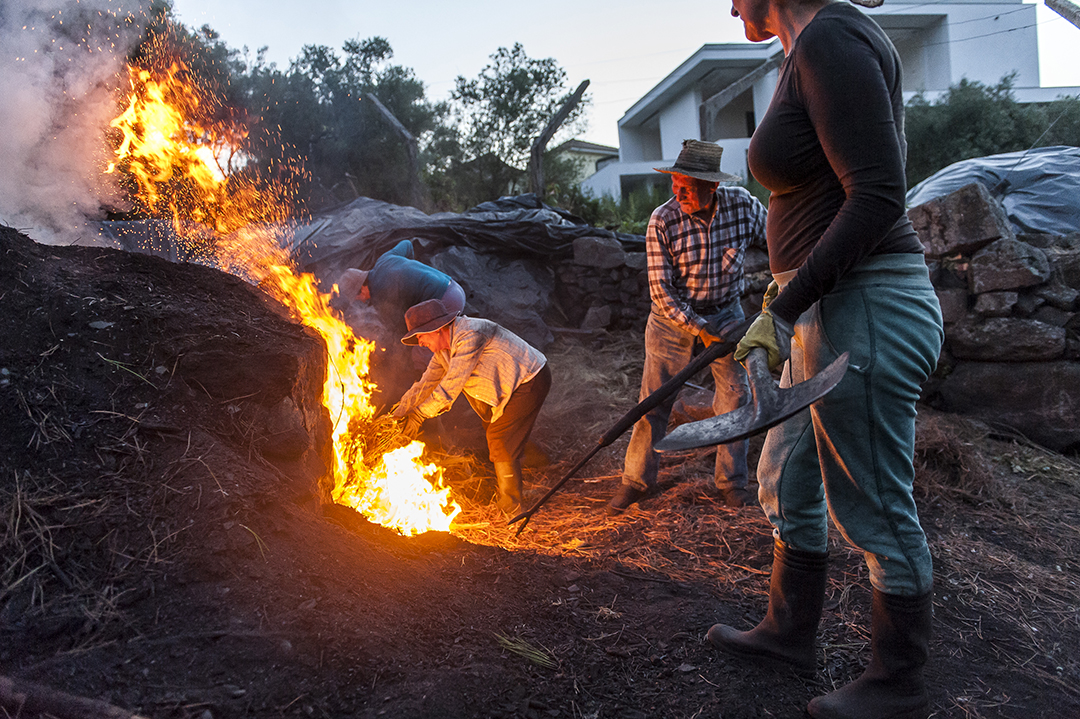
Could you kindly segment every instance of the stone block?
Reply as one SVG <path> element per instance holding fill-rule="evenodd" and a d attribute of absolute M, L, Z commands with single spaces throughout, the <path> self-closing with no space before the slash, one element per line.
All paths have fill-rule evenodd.
<path fill-rule="evenodd" d="M 974 309 L 977 314 L 986 317 L 1005 317 L 1010 315 L 1018 300 L 1018 292 L 986 292 L 977 296 Z"/>
<path fill-rule="evenodd" d="M 976 294 L 1001 290 L 1010 290 L 1042 284 L 1050 278 L 1050 265 L 1046 253 L 1039 249 L 1013 239 L 1006 238 L 995 241 L 983 248 L 972 257 L 968 269 L 968 275 L 971 291 Z"/>
<path fill-rule="evenodd" d="M 639 271 L 645 271 L 647 268 L 647 252 L 627 252 L 626 255 L 625 263 L 628 268 Z"/>
<path fill-rule="evenodd" d="M 1051 325 L 1031 319 L 1011 318 L 990 318 L 983 320 L 976 315 L 970 315 L 962 321 L 955 324 L 947 335 L 946 340 L 949 350 L 956 359 L 1005 362 L 1047 361 L 1061 358 L 1064 354 L 1066 332 L 1064 328 Z"/>
<path fill-rule="evenodd" d="M 671 412 L 670 421 L 675 426 L 689 422 L 704 420 L 715 416 L 712 406 L 713 398 L 713 392 L 705 388 L 688 386 L 684 386 L 679 392 Z"/>
<path fill-rule="evenodd" d="M 975 417 L 994 424 L 1012 427 L 1028 438 L 1056 451 L 1075 451 L 1080 445 L 1080 422 L 1077 417 L 1080 406 L 1080 363 L 1064 361 L 1046 362 L 960 362 L 940 385 L 939 392 L 946 410 Z"/>
<path fill-rule="evenodd" d="M 923 244 L 928 257 L 934 258 L 973 253 L 991 242 L 1001 239 L 1015 239 L 1014 233 L 1003 208 L 981 183 L 973 183 L 958 189 L 951 193 L 910 209 L 908 215 Z"/>
<path fill-rule="evenodd" d="M 1023 292 L 1019 294 L 1017 302 L 1014 309 L 1014 313 L 1022 317 L 1031 317 L 1037 309 L 1045 303 L 1045 300 L 1030 292 Z"/>
<path fill-rule="evenodd" d="M 1059 247 L 1045 250 L 1051 265 L 1054 269 L 1054 274 L 1061 284 L 1071 288 L 1080 290 L 1080 248 L 1064 248 Z"/>
<path fill-rule="evenodd" d="M 1048 249 L 1053 247 L 1057 244 L 1058 238 L 1056 235 L 1038 232 L 1019 234 L 1016 239 L 1041 249 Z"/>
<path fill-rule="evenodd" d="M 761 272 L 769 272 L 770 268 L 768 255 L 767 252 L 757 247 L 751 246 L 747 248 L 744 257 L 744 273 L 750 274 Z"/>
<path fill-rule="evenodd" d="M 627 254 L 618 240 L 613 237 L 586 236 L 575 239 L 573 243 L 574 262 L 580 265 L 607 270 L 618 267 L 626 263 Z"/>
<path fill-rule="evenodd" d="M 584 330 L 596 330 L 605 329 L 610 325 L 612 318 L 612 311 L 610 307 L 606 305 L 600 305 L 589 308 L 580 326 Z"/>
<path fill-rule="evenodd" d="M 1064 311 L 1072 312 L 1080 307 L 1080 291 L 1056 281 L 1041 287 L 1036 288 L 1033 293 L 1051 306 Z"/>
<path fill-rule="evenodd" d="M 553 274 L 545 264 L 534 260 L 504 258 L 480 253 L 468 247 L 454 246 L 432 257 L 431 264 L 457 280 L 467 292 L 467 314 L 492 319 L 542 351 L 554 341 L 554 337 L 543 321 L 543 316 L 549 309 L 555 284 Z"/>
<path fill-rule="evenodd" d="M 951 324 L 959 321 L 967 315 L 968 309 L 967 305 L 968 299 L 968 292 L 964 289 L 937 289 L 936 293 L 938 297 L 942 312 L 943 320 L 945 324 Z"/>
<path fill-rule="evenodd" d="M 1061 310 L 1055 307 L 1048 305 L 1042 305 L 1030 318 L 1036 321 L 1062 328 L 1066 327 L 1074 317 L 1073 313 Z"/>

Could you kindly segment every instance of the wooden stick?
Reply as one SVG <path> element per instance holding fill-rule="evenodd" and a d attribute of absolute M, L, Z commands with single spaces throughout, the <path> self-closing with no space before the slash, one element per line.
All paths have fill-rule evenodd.
<path fill-rule="evenodd" d="M 524 519 L 515 532 L 515 536 L 519 536 L 535 513 L 601 449 L 611 444 L 647 413 L 676 392 L 690 379 L 713 361 L 735 351 L 740 340 L 761 313 L 756 313 L 727 332 L 724 340 L 715 342 L 696 357 L 691 360 L 686 367 L 630 410 L 606 433 L 598 440 L 598 444 L 572 468 L 539 500 L 527 511 L 521 513 L 509 520 L 509 526 Z"/>
<path fill-rule="evenodd" d="M 530 159 L 528 165 L 528 170 L 530 189 L 542 202 L 545 194 L 543 163 L 543 155 L 547 144 L 580 101 L 590 82 L 586 78 L 549 121 L 541 133 L 534 141 L 530 150 Z"/>
<path fill-rule="evenodd" d="M 1068 0 L 1046 0 L 1045 4 L 1065 19 L 1080 29 L 1080 7 Z"/>
<path fill-rule="evenodd" d="M 19 681 L 0 675 L 0 708 L 4 709 L 7 715 L 29 718 L 45 714 L 62 719 L 144 719 L 143 717 L 105 702 L 71 695 L 43 685 Z"/>

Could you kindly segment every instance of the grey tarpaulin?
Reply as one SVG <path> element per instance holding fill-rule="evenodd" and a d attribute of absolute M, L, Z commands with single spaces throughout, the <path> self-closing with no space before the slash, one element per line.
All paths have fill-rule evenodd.
<path fill-rule="evenodd" d="M 415 240 L 430 253 L 449 246 L 466 246 L 480 252 L 535 259 L 541 258 L 562 259 L 572 256 L 572 242 L 579 237 L 594 236 L 617 237 L 628 250 L 644 251 L 644 237 L 619 233 L 591 226 L 568 212 L 545 205 L 535 195 L 527 194 L 484 203 L 462 213 L 440 213 L 429 215 L 410 207 L 403 207 L 363 197 L 316 217 L 295 231 L 290 248 L 301 269 L 321 277 L 345 267 L 370 268 L 381 254 L 403 239 Z"/>
<path fill-rule="evenodd" d="M 1060 235 L 1080 232 L 1080 147 L 1054 146 L 960 161 L 941 170 L 911 189 L 906 196 L 909 208 L 922 204 L 973 182 L 980 182 L 998 198 L 1017 233 L 1037 232 Z"/>

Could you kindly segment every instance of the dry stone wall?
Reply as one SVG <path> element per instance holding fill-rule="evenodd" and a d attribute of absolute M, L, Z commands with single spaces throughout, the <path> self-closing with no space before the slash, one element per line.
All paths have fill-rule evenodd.
<path fill-rule="evenodd" d="M 937 373 L 926 387 L 926 400 L 944 410 L 971 415 L 997 426 L 1009 428 L 1052 449 L 1073 452 L 1080 447 L 1080 235 L 1014 234 L 1002 207 L 983 186 L 973 183 L 908 211 L 925 248 L 927 262 L 942 308 L 946 338 Z"/>
<path fill-rule="evenodd" d="M 946 338 L 937 373 L 925 386 L 924 399 L 939 409 L 973 416 L 1059 451 L 1080 451 L 1080 233 L 1064 236 L 1045 234 L 1016 235 L 1000 203 L 980 184 L 974 183 L 908 211 L 923 244 L 930 273 L 942 307 Z M 643 329 L 650 308 L 645 253 L 627 251 L 613 238 L 588 237 L 575 240 L 573 258 L 553 266 L 554 288 L 548 324 L 587 330 Z M 770 278 L 765 248 L 752 247 L 747 254 L 744 305 L 748 313 L 756 311 Z"/>
<path fill-rule="evenodd" d="M 646 253 L 642 251 L 627 251 L 615 238 L 595 237 L 582 237 L 573 242 L 573 258 L 559 264 L 556 270 L 555 303 L 562 314 L 566 326 L 589 330 L 644 329 L 651 305 L 648 283 Z M 769 281 L 767 252 L 762 248 L 750 247 L 743 262 L 746 275 L 743 299 L 748 313 L 757 310 Z"/>
<path fill-rule="evenodd" d="M 643 325 L 650 305 L 646 268 L 646 255 L 644 251 L 626 251 L 617 239 L 602 237 L 582 237 L 573 242 L 573 259 L 560 264 L 556 272 L 555 299 L 565 318 L 567 325 L 585 330 L 624 329 Z"/>

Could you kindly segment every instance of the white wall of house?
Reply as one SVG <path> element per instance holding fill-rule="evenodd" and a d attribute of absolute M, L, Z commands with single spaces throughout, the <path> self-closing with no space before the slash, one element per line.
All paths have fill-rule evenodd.
<path fill-rule="evenodd" d="M 661 159 L 663 155 L 659 132 L 655 129 L 657 124 L 655 118 L 650 125 L 632 127 L 626 126 L 619 126 L 619 143 L 620 163 L 631 163 Z"/>
<path fill-rule="evenodd" d="M 893 41 L 901 57 L 905 72 L 904 89 L 908 92 L 943 90 L 963 78 L 995 86 L 1002 77 L 1016 71 L 1016 87 L 1039 87 L 1039 72 L 1035 5 L 1017 0 L 1007 0 L 1003 2 L 953 2 L 891 3 L 865 11 L 876 19 Z"/>
<path fill-rule="evenodd" d="M 660 146 L 663 159 L 676 157 L 681 150 L 683 139 L 701 140 L 701 134 L 698 110 L 702 100 L 700 91 L 695 87 L 677 97 L 659 113 Z"/>
<path fill-rule="evenodd" d="M 1016 0 L 910 0 L 903 2 L 891 0 L 878 8 L 865 10 L 882 26 L 900 53 L 905 72 L 904 87 L 905 100 L 921 91 L 932 102 L 963 78 L 993 87 L 1005 76 L 1014 73 L 1013 92 L 1019 102 L 1046 102 L 1064 95 L 1079 96 L 1080 88 L 1041 88 L 1040 82 L 1035 4 Z M 629 109 L 619 123 L 620 161 L 605 166 L 582 185 L 595 195 L 621 196 L 627 184 L 646 178 L 652 167 L 673 164 L 685 138 L 695 138 L 718 142 L 724 149 L 723 170 L 746 178 L 746 117 L 751 110 L 756 123 L 766 114 L 779 73 L 773 70 L 701 126 L 702 85 L 708 73 L 719 67 L 745 69 L 747 61 L 764 63 L 774 50 L 765 44 L 730 43 L 704 46 Z M 717 136 L 702 137 L 703 132 Z"/>
<path fill-rule="evenodd" d="M 776 84 L 778 80 L 779 69 L 774 69 L 753 86 L 753 101 L 755 116 L 758 123 L 765 114 L 770 104 Z"/>
<path fill-rule="evenodd" d="M 682 141 L 672 156 L 654 161 L 641 161 L 633 163 L 618 162 L 604 166 L 581 183 L 582 190 L 594 197 L 607 196 L 617 198 L 622 195 L 624 179 L 629 180 L 639 178 L 653 181 L 660 179 L 655 167 L 671 167 L 677 158 Z M 721 171 L 741 177 L 744 182 L 749 177 L 746 162 L 746 155 L 749 144 L 749 137 L 719 142 L 723 148 L 721 160 Z"/>

